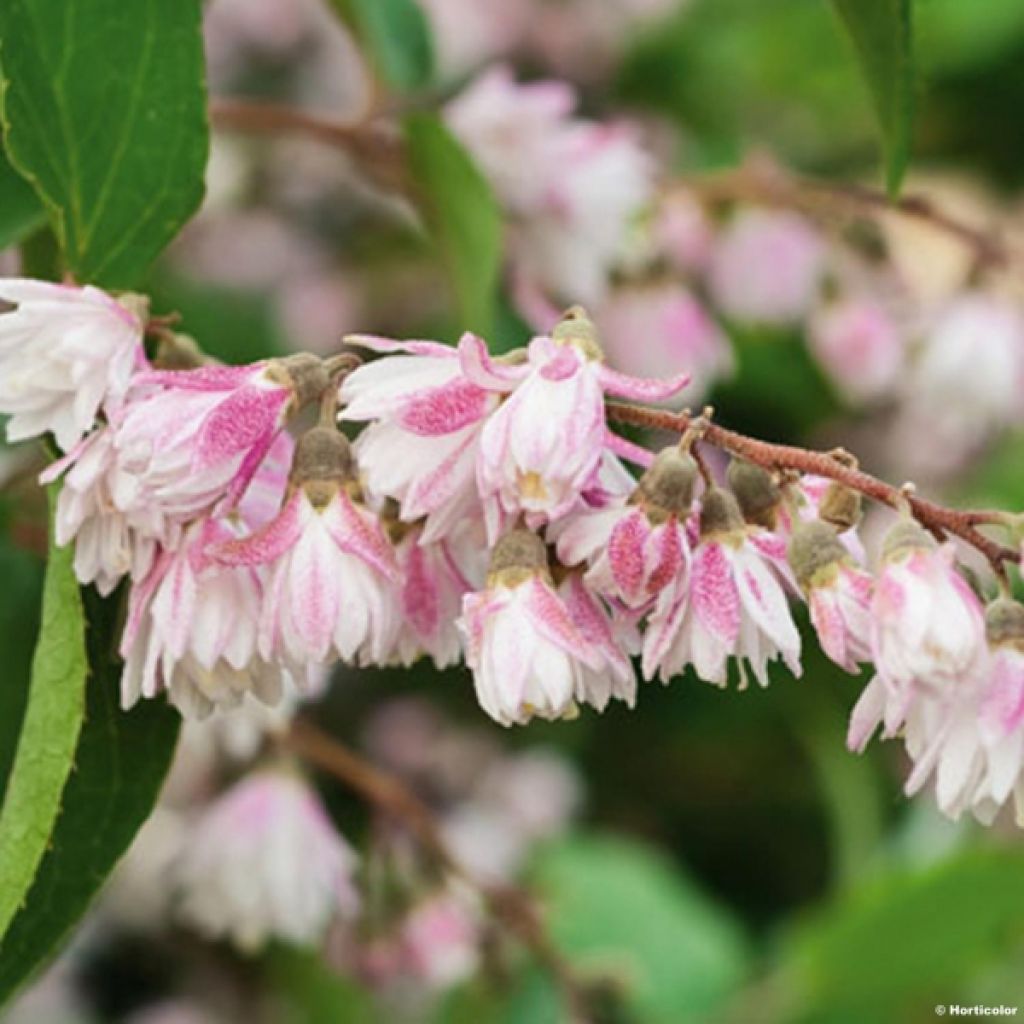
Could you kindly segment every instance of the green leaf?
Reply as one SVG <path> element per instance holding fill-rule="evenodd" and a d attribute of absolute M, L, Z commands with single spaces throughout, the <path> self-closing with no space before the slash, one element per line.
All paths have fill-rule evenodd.
<path fill-rule="evenodd" d="M 116 287 L 131 286 L 200 204 L 208 145 L 199 0 L 5 0 L 0 6 L 0 70 L 4 79 L 3 110 L 7 152 L 16 169 L 33 184 L 47 206 L 68 269 L 80 279 Z"/>
<path fill-rule="evenodd" d="M 368 989 L 327 966 L 321 954 L 292 947 L 278 946 L 272 950 L 265 961 L 268 976 L 279 1002 L 277 1010 L 281 1024 L 373 1024 L 381 1018 Z"/>
<path fill-rule="evenodd" d="M 833 0 L 834 7 L 853 41 L 864 77 L 870 90 L 881 130 L 888 191 L 895 196 L 898 192 L 909 158 L 914 102 L 914 78 L 912 48 L 912 0 Z"/>
<path fill-rule="evenodd" d="M 174 752 L 181 717 L 163 701 L 143 700 L 130 713 L 119 707 L 120 659 L 116 656 L 119 598 L 103 601 L 91 590 L 85 592 L 89 670 L 85 721 L 74 757 L 74 769 L 64 790 L 60 815 L 26 902 L 13 921 L 0 946 L 0 1004 L 6 1000 L 51 958 L 86 910 L 152 810 Z"/>
<path fill-rule="evenodd" d="M 6 156 L 0 150 L 0 250 L 16 244 L 43 224 L 46 218 L 45 212 L 37 196 L 29 184 L 14 170 Z"/>
<path fill-rule="evenodd" d="M 0 811 L 0 936 L 4 935 L 27 894 L 50 839 L 65 784 L 70 772 L 84 713 L 87 666 L 82 603 L 72 564 L 73 548 L 57 548 L 52 538 L 43 594 L 41 626 L 33 660 L 30 689 L 19 739 Z M 56 499 L 57 487 L 50 492 L 51 508 Z"/>
<path fill-rule="evenodd" d="M 712 904 L 681 871 L 642 845 L 621 838 L 588 836 L 570 839 L 543 853 L 535 877 L 548 907 L 554 943 L 583 968 L 603 969 L 624 982 L 629 1000 L 640 1019 L 651 1024 L 681 1024 L 706 1021 L 735 992 L 746 971 L 746 947 L 734 921 L 721 909 Z"/>
<path fill-rule="evenodd" d="M 420 113 L 408 116 L 405 123 L 409 162 L 414 180 L 420 189 L 426 223 L 451 279 L 461 318 L 460 327 L 488 336 L 493 328 L 501 262 L 501 214 L 490 187 L 465 150 L 435 114 Z"/>
<path fill-rule="evenodd" d="M 1012 952 L 1024 935 L 1024 856 L 1013 850 L 975 850 L 917 874 L 898 873 L 857 891 L 820 913 L 795 934 L 788 950 L 782 987 L 796 998 L 801 1011 L 786 1020 L 803 1021 L 849 1020 L 882 1022 L 910 1020 L 938 1003 L 957 1001 L 966 978 L 987 962 Z"/>
<path fill-rule="evenodd" d="M 371 57 L 386 81 L 395 88 L 406 91 L 427 85 L 432 77 L 434 68 L 432 39 L 426 17 L 421 7 L 413 0 L 333 0 L 338 10 L 370 52 Z"/>

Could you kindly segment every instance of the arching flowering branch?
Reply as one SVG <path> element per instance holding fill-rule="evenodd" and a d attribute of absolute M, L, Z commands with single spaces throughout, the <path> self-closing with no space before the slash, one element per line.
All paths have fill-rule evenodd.
<path fill-rule="evenodd" d="M 998 575 L 1003 576 L 1005 563 L 1020 562 L 1020 552 L 990 539 L 976 528 L 983 525 L 1009 525 L 1012 518 L 1006 513 L 994 510 L 956 510 L 919 497 L 908 486 L 896 487 L 860 470 L 846 452 L 821 452 L 754 439 L 709 421 L 702 425 L 701 440 L 769 471 L 790 470 L 833 480 L 893 509 L 908 506 L 915 518 L 941 540 L 947 533 L 959 537 L 984 555 Z M 608 403 L 608 417 L 613 421 L 684 434 L 695 421 L 690 412 L 677 413 L 614 402 Z"/>

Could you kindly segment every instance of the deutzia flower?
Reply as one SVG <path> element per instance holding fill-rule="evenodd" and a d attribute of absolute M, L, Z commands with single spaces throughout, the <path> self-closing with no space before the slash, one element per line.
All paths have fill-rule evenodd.
<path fill-rule="evenodd" d="M 139 477 L 149 496 L 169 516 L 185 521 L 216 507 L 229 508 L 240 498 L 270 449 L 289 414 L 323 392 L 328 384 L 327 371 L 319 359 L 304 354 L 239 367 L 211 366 L 185 371 L 154 371 L 137 375 L 122 418 L 118 424 L 115 442 L 123 469 Z"/>
<path fill-rule="evenodd" d="M 331 824 L 317 796 L 299 776 L 290 771 L 273 769 L 250 773 L 214 803 L 201 817 L 177 864 L 176 879 L 182 894 L 180 913 L 184 919 L 208 937 L 227 937 L 245 951 L 255 952 L 273 938 L 304 945 L 318 941 L 333 918 L 354 916 L 359 900 L 352 880 L 357 857 Z"/>
<path fill-rule="evenodd" d="M 15 310 L 0 315 L 0 413 L 11 416 L 6 428 L 8 440 L 12 442 L 52 432 L 60 449 L 68 452 L 91 429 L 103 404 L 115 405 L 126 392 L 132 373 L 145 362 L 142 340 L 148 300 L 141 296 L 126 293 L 117 299 L 92 286 L 79 287 L 25 279 L 0 279 L 0 299 L 17 305 Z"/>
<path fill-rule="evenodd" d="M 370 494 L 392 498 L 399 503 L 401 518 L 407 522 L 425 519 L 421 541 L 428 544 L 447 535 L 463 519 L 479 512 L 475 475 L 480 436 L 485 419 L 498 405 L 499 397 L 475 385 L 464 374 L 455 348 L 431 342 L 396 342 L 363 335 L 348 337 L 347 341 L 388 355 L 348 374 L 341 387 L 340 400 L 344 407 L 338 418 L 345 421 L 371 421 L 355 441 L 355 452 L 363 469 Z"/>
<path fill-rule="evenodd" d="M 576 714 L 575 696 L 586 689 L 583 677 L 584 668 L 597 672 L 604 668 L 604 656 L 586 641 L 572 621 L 569 611 L 550 583 L 545 545 L 538 536 L 518 528 L 503 536 L 494 549 L 485 591 L 465 595 L 460 625 L 466 641 L 466 661 L 473 673 L 478 700 L 485 711 L 503 725 L 524 724 L 535 716 L 553 720 Z"/>
<path fill-rule="evenodd" d="M 236 706 L 248 691 L 266 703 L 277 703 L 282 693 L 281 668 L 258 656 L 256 642 L 262 587 L 254 569 L 229 567 L 211 561 L 208 548 L 233 536 L 225 521 L 206 519 L 191 525 L 177 550 L 161 552 L 149 573 L 132 588 L 127 622 L 120 648 L 125 661 L 122 677 L 122 704 L 128 709 L 141 697 L 150 698 L 166 688 L 172 702 L 188 717 L 204 718 L 217 706 Z"/>
<path fill-rule="evenodd" d="M 859 663 L 871 661 L 871 621 L 870 608 L 873 591 L 872 576 L 856 565 L 838 537 L 834 527 L 817 520 L 797 524 L 790 538 L 788 556 L 796 578 L 807 599 L 811 618 L 823 651 L 833 661 L 849 672 L 857 673 Z"/>
<path fill-rule="evenodd" d="M 493 539 L 521 512 L 532 529 L 563 516 L 576 505 L 582 492 L 591 486 L 600 469 L 605 449 L 616 443 L 607 428 L 604 405 L 606 394 L 645 400 L 664 400 L 687 384 L 685 375 L 666 381 L 647 381 L 613 372 L 605 364 L 591 323 L 579 307 L 570 310 L 550 336 L 536 337 L 529 345 L 527 363 L 510 366 L 491 360 L 483 343 L 473 336 L 464 337 L 458 348 L 467 377 L 481 387 L 510 395 L 488 419 L 481 435 L 477 479 L 484 506 L 489 538 Z"/>
<path fill-rule="evenodd" d="M 336 660 L 382 663 L 393 643 L 397 622 L 391 590 L 400 580 L 394 554 L 378 520 L 352 495 L 359 495 L 349 443 L 334 427 L 318 426 L 304 433 L 296 447 L 290 483 L 290 493 L 276 518 L 251 536 L 219 545 L 211 554 L 224 565 L 269 567 L 260 621 L 259 649 L 264 659 L 283 659 L 296 676 L 307 668 Z"/>
<path fill-rule="evenodd" d="M 688 591 L 680 592 L 674 602 L 661 603 L 650 618 L 644 643 L 643 668 L 646 679 L 658 674 L 665 683 L 690 663 L 700 678 L 724 686 L 727 680 L 728 660 L 733 655 L 740 661 L 741 685 L 747 684 L 742 662 L 748 661 L 760 685 L 768 684 L 767 663 L 781 656 L 794 675 L 799 675 L 801 643 L 781 584 L 757 542 L 759 528 L 745 526 L 736 498 L 730 493 L 713 486 L 703 497 L 700 520 L 700 539 L 694 553 Z"/>

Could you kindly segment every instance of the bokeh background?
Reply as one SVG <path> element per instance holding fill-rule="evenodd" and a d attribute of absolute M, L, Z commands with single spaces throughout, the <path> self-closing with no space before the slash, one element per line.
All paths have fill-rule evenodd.
<path fill-rule="evenodd" d="M 609 976 L 608 1021 L 857 1024 L 934 1020 L 936 1003 L 1024 1005 L 1024 844 L 1012 821 L 990 828 L 942 819 L 928 794 L 907 802 L 898 744 L 854 756 L 845 749 L 846 715 L 867 679 L 848 677 L 825 660 L 809 637 L 803 678 L 775 671 L 771 688 L 721 691 L 688 677 L 642 687 L 638 707 L 506 732 L 480 713 L 466 669 L 339 672 L 312 711 L 327 728 L 406 778 L 433 806 L 466 856 L 537 888 L 557 942 L 582 968 Z M 923 372 L 945 311 L 966 295 L 999 307 L 980 314 L 1012 320 L 1023 308 L 1012 268 L 984 268 L 943 232 L 893 216 L 850 225 L 810 216 L 803 222 L 827 262 L 793 312 L 748 322 L 714 286 L 711 270 L 745 204 L 702 207 L 700 236 L 709 253 L 671 271 L 727 345 L 693 400 L 713 402 L 720 422 L 770 439 L 815 445 L 847 444 L 869 468 L 963 504 L 1024 508 L 1024 332 L 1013 322 L 997 355 L 987 356 L 985 330 L 932 360 L 949 372 Z M 433 85 L 398 98 L 406 106 L 442 106 L 491 62 L 506 62 L 522 78 L 570 81 L 578 91 L 579 117 L 628 119 L 666 184 L 761 156 L 807 175 L 873 184 L 880 181 L 876 122 L 849 43 L 824 0 L 423 0 L 436 59 Z M 334 351 L 346 330 L 456 340 L 462 324 L 416 214 L 342 150 L 313 140 L 217 132 L 203 210 L 161 261 L 148 284 L 157 312 L 180 311 L 184 328 L 220 359 L 242 361 L 297 349 Z M 392 977 L 375 985 L 366 964 L 348 974 L 298 950 L 274 949 L 250 959 L 186 933 L 143 898 L 159 893 L 160 848 L 178 840 L 149 828 L 62 961 L 3 1018 L 11 1024 L 241 1020 L 543 1022 L 561 1019 L 549 981 L 528 966 L 498 980 L 483 973 L 425 992 Z M 1024 220 L 1024 6 L 1017 0 L 917 0 L 918 110 L 908 190 L 1011 240 Z M 357 46 L 327 3 L 310 0 L 211 0 L 205 22 L 212 94 L 292 104 L 341 122 L 359 115 L 369 89 Z M 4 449 L 0 458 L 0 656 L 7 687 L 29 670 L 46 529 L 30 452 Z M 816 339 L 822 313 L 847 295 L 873 304 L 894 334 L 878 344 L 899 352 L 883 383 L 866 397 L 855 389 L 861 364 L 837 370 Z M 695 342 L 689 334 L 653 357 L 658 320 L 644 310 L 609 357 L 627 371 L 684 363 Z M 323 778 L 323 791 L 344 833 L 357 842 L 380 828 L 353 796 Z M 506 288 L 493 340 L 508 349 L 530 337 L 528 320 Z M 737 270 L 737 288 L 784 288 L 757 253 Z M 205 738 L 185 736 L 177 775 L 202 770 Z M 641 287 L 632 273 L 616 271 L 609 295 Z M 17 733 L 17 711 L 0 720 L 4 740 Z M 665 282 L 645 265 L 642 287 Z"/>

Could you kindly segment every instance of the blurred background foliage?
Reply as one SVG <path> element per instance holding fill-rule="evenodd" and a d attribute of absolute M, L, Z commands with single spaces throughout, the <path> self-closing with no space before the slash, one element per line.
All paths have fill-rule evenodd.
<path fill-rule="evenodd" d="M 613 706 L 603 715 L 506 733 L 482 718 L 464 668 L 440 676 L 424 664 L 405 672 L 363 672 L 339 681 L 317 713 L 342 736 L 357 741 L 368 710 L 387 697 L 419 693 L 510 745 L 538 743 L 560 749 L 578 767 L 587 787 L 587 809 L 577 832 L 538 852 L 529 874 L 548 903 L 554 937 L 584 969 L 608 971 L 628 997 L 609 996 L 607 1021 L 814 1024 L 897 1024 L 934 1020 L 934 1004 L 987 1002 L 1024 1006 L 1024 850 L 1017 832 L 942 821 L 928 800 L 901 799 L 899 752 L 877 745 L 858 758 L 844 749 L 845 718 L 862 684 L 830 665 L 809 639 L 803 679 L 778 673 L 769 690 L 724 693 L 689 678 L 643 687 L 636 712 Z M 695 0 L 635 38 L 614 77 L 586 87 L 584 109 L 602 110 L 609 103 L 671 119 L 680 131 L 673 163 L 686 171 L 732 164 L 762 146 L 787 165 L 841 179 L 859 178 L 877 168 L 876 128 L 862 81 L 831 7 L 822 0 Z M 917 104 L 912 168 L 957 168 L 1008 194 L 1024 187 L 1024 5 L 1018 0 L 916 0 Z M 735 333 L 739 369 L 712 397 L 720 420 L 741 430 L 779 440 L 812 440 L 827 428 L 841 406 L 797 337 Z M 197 280 L 172 252 L 156 266 L 147 287 L 158 310 L 174 309 L 209 352 L 234 363 L 284 351 L 294 343 L 264 289 Z M 43 511 L 24 481 L 8 483 L 0 505 L 0 734 L 14 734 L 35 632 Z M 354 1022 L 377 1019 L 365 993 L 303 954 L 280 949 L 259 966 L 279 996 L 282 1020 Z M 315 225 L 317 237 L 348 261 L 382 269 L 381 294 L 402 293 L 402 260 L 422 253 L 423 239 L 368 203 Z M 559 1019 L 555 997 L 544 977 L 528 971 L 501 1000 L 478 981 L 449 995 L 436 1012 L 438 1022 L 545 1022 Z M 950 488 L 958 501 L 1024 508 L 1024 437 L 1010 435 Z M 92 983 L 115 1020 L 163 979 L 127 949 L 90 968 Z M 428 335 L 450 331 L 449 313 L 428 303 L 403 333 Z M 423 55 L 390 55 L 392 76 L 417 88 L 424 83 Z M 278 95 L 274 68 L 251 69 L 246 82 L 254 94 Z M 511 345 L 526 337 L 525 327 L 505 309 L 494 330 Z M 359 807 L 340 792 L 328 796 L 349 830 Z M 386 310 L 362 327 L 381 331 L 392 326 Z M 379 33 L 371 4 L 353 4 Z M 422 165 L 441 158 L 423 143 Z"/>

